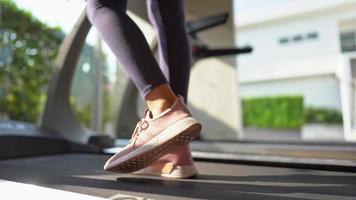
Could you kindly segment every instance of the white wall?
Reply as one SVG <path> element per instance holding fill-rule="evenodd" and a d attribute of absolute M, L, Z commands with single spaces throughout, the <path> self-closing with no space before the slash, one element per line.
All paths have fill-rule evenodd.
<path fill-rule="evenodd" d="M 287 76 L 300 75 L 315 73 L 328 73 L 333 72 L 337 61 L 335 58 L 339 53 L 339 38 L 338 25 L 334 20 L 327 17 L 318 17 L 284 22 L 251 28 L 246 30 L 242 29 L 238 30 L 238 45 L 250 44 L 254 47 L 254 51 L 251 55 L 240 56 L 238 60 L 240 80 L 243 82 L 245 81 Z M 286 36 L 290 38 L 298 34 L 305 34 L 311 32 L 318 32 L 319 38 L 315 40 L 307 40 L 299 42 L 294 42 L 283 45 L 279 43 L 279 38 Z"/>

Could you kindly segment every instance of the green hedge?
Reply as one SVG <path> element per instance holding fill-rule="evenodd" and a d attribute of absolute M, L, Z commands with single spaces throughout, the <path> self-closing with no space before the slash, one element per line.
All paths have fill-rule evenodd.
<path fill-rule="evenodd" d="M 339 111 L 335 110 L 322 108 L 309 107 L 305 109 L 305 122 L 308 123 L 317 123 L 336 124 L 341 124 L 343 120 L 342 119 L 342 115 Z"/>
<path fill-rule="evenodd" d="M 242 100 L 243 114 L 243 118 L 244 126 L 250 127 L 273 128 L 300 128 L 303 124 L 304 113 L 303 102 L 303 96 L 276 96 L 274 97 L 269 97 L 247 98 Z"/>
<path fill-rule="evenodd" d="M 0 63 L 0 115 L 3 115 L 11 119 L 29 122 L 37 122 L 43 110 L 45 102 L 48 81 L 52 74 L 51 63 L 57 54 L 59 46 L 63 37 L 60 28 L 52 28 L 37 19 L 28 12 L 17 7 L 15 3 L 9 0 L 2 0 L 1 3 L 2 18 L 0 30 L 0 60 L 5 61 Z"/>

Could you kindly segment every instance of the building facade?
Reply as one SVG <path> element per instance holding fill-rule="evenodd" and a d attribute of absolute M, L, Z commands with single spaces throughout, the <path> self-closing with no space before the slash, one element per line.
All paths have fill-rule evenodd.
<path fill-rule="evenodd" d="M 353 1 L 340 1 L 331 4 L 307 7 L 299 7 L 292 11 L 287 9 L 283 12 L 276 11 L 278 15 L 270 15 L 271 11 L 249 21 L 240 23 L 237 21 L 237 31 L 238 37 L 237 44 L 241 46 L 246 45 L 250 45 L 254 47 L 254 52 L 251 54 L 238 57 L 238 66 L 241 97 L 269 96 L 280 95 L 293 95 L 295 94 L 304 96 L 305 106 L 310 106 L 342 110 L 340 88 L 339 70 L 340 65 L 344 65 L 344 59 L 346 55 L 351 53 L 356 50 L 355 45 L 356 21 L 356 3 Z"/>

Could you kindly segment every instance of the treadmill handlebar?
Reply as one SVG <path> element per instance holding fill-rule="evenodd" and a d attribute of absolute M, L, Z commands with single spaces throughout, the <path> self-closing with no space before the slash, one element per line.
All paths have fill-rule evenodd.
<path fill-rule="evenodd" d="M 203 47 L 193 46 L 192 50 L 193 56 L 200 59 L 201 58 L 213 57 L 218 56 L 229 56 L 234 55 L 247 54 L 252 52 L 253 50 L 253 48 L 249 46 L 244 47 L 240 48 L 229 48 L 223 49 L 225 48 L 219 49 L 210 49 L 206 47 Z"/>
<path fill-rule="evenodd" d="M 187 33 L 192 36 L 195 36 L 195 34 L 204 30 L 209 29 L 213 27 L 221 25 L 225 23 L 226 23 L 227 20 L 229 15 L 228 13 L 222 13 L 224 14 L 220 14 L 212 16 L 211 16 L 196 20 L 192 21 L 186 23 Z"/>

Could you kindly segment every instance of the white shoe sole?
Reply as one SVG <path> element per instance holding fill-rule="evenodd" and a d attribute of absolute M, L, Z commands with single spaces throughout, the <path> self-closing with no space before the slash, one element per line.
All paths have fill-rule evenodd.
<path fill-rule="evenodd" d="M 174 166 L 173 169 L 168 172 L 157 172 L 155 171 L 149 167 L 143 169 L 136 172 L 134 172 L 134 174 L 139 175 L 143 175 L 158 176 L 167 178 L 178 179 L 183 179 L 192 177 L 198 175 L 198 172 L 195 166 L 193 165 L 189 165 L 185 166 Z"/>
<path fill-rule="evenodd" d="M 192 117 L 186 117 L 176 122 L 164 130 L 155 137 L 150 140 L 141 146 L 129 153 L 116 159 L 115 156 L 116 154 L 109 159 L 106 163 L 104 167 L 105 170 L 123 173 L 129 173 L 137 171 L 146 167 L 150 165 L 164 155 L 173 151 L 177 149 L 181 145 L 188 143 L 198 136 L 201 130 L 201 124 L 198 123 L 197 120 Z"/>

